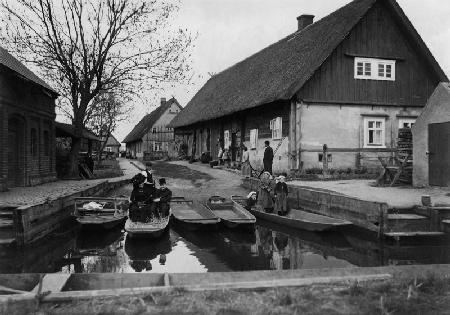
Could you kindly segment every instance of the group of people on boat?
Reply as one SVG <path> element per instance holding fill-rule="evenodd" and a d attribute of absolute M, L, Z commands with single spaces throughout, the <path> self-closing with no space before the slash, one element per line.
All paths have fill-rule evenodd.
<path fill-rule="evenodd" d="M 258 193 L 253 191 L 247 195 L 246 206 L 247 209 L 250 209 L 258 203 L 261 207 L 266 213 L 274 213 L 283 216 L 287 215 L 289 211 L 287 201 L 289 192 L 288 187 L 285 181 L 288 174 L 284 173 L 274 178 L 269 172 L 266 171 L 260 176 L 261 182 Z M 275 178 L 275 186 L 273 181 Z"/>
<path fill-rule="evenodd" d="M 139 222 L 146 223 L 166 218 L 170 215 L 170 201 L 172 197 L 172 192 L 166 186 L 166 178 L 159 178 L 159 188 L 156 188 L 156 184 L 153 179 L 152 172 L 147 170 L 134 176 L 131 181 L 133 185 L 133 189 L 130 198 L 129 217 L 132 222 Z"/>

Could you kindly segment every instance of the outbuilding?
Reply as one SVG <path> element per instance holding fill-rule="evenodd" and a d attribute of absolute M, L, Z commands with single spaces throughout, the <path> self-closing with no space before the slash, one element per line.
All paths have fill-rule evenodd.
<path fill-rule="evenodd" d="M 56 179 L 55 162 L 55 101 L 58 95 L 50 86 L 26 67 L 5 49 L 0 46 L 0 162 L 0 192 L 12 187 L 23 186 L 29 186 L 51 181 Z"/>
<path fill-rule="evenodd" d="M 423 111 L 412 128 L 413 138 L 413 185 L 417 187 L 432 186 L 437 186 L 450 187 L 450 83 L 440 83 L 429 99 Z"/>

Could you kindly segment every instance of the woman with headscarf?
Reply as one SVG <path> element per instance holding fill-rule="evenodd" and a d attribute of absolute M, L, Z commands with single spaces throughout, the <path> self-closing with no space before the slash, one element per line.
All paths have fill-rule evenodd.
<path fill-rule="evenodd" d="M 275 205 L 275 212 L 282 216 L 287 215 L 288 211 L 288 205 L 287 201 L 288 193 L 288 189 L 287 185 L 285 181 L 287 175 L 286 173 L 282 173 L 281 175 L 276 178 L 276 184 L 274 189 Z"/>
<path fill-rule="evenodd" d="M 246 177 L 251 177 L 251 168 L 249 160 L 249 152 L 246 146 L 243 146 L 242 163 L 241 171 L 243 176 Z"/>
<path fill-rule="evenodd" d="M 258 200 L 262 208 L 266 213 L 270 213 L 273 212 L 273 201 L 271 193 L 272 192 L 273 178 L 271 174 L 269 172 L 265 171 L 261 176 L 260 190 L 259 191 Z"/>

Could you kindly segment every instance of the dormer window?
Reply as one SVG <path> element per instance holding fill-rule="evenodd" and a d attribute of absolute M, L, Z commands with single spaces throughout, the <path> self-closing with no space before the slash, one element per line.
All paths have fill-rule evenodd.
<path fill-rule="evenodd" d="M 354 78 L 357 79 L 376 80 L 395 81 L 395 60 L 390 60 L 370 58 L 355 58 L 355 71 Z"/>

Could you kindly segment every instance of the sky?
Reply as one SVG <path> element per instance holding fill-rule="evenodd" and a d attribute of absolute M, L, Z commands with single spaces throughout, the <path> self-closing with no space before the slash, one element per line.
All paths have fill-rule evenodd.
<path fill-rule="evenodd" d="M 161 97 L 169 98 L 174 96 L 180 103 L 184 107 L 210 77 L 209 73 L 217 73 L 227 68 L 288 35 L 296 31 L 297 25 L 296 17 L 302 14 L 314 14 L 316 21 L 350 2 L 349 0 L 200 0 L 180 0 L 180 9 L 173 21 L 174 28 L 178 26 L 189 29 L 192 34 L 197 34 L 192 56 L 192 65 L 194 72 L 193 81 L 188 85 L 180 85 L 160 91 L 150 92 L 154 100 L 151 104 L 135 104 L 130 120 L 121 124 L 114 133 L 118 140 L 122 141 L 144 114 L 148 113 L 158 105 Z M 397 0 L 445 72 L 450 75 L 450 0 Z"/>

